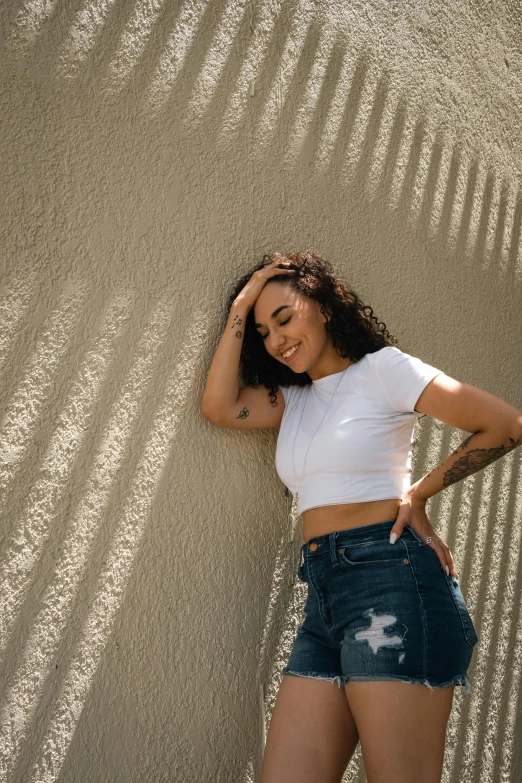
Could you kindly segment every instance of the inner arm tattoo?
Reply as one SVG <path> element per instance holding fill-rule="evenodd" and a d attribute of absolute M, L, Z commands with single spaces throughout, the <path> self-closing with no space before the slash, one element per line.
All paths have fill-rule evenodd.
<path fill-rule="evenodd" d="M 236 418 L 240 419 L 244 419 L 248 417 L 249 415 L 249 410 L 246 406 L 241 409 L 241 410 L 239 414 Z M 271 401 L 270 403 L 272 407 L 276 406 L 277 404 L 277 400 L 275 401 Z"/>

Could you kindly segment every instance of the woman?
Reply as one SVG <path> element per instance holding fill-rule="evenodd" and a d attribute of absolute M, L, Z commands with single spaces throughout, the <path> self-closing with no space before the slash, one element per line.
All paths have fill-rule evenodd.
<path fill-rule="evenodd" d="M 304 524 L 299 577 L 309 585 L 304 617 L 283 675 L 267 736 L 260 783 L 338 783 L 359 741 L 369 783 L 435 783 L 441 780 L 446 729 L 456 684 L 471 692 L 467 671 L 478 638 L 461 591 L 451 551 L 433 530 L 425 509 L 427 498 L 485 467 L 522 443 L 522 413 L 484 390 L 458 381 L 396 347 L 396 340 L 320 255 L 311 251 L 269 256 L 239 280 L 230 298 L 227 323 L 211 365 L 200 408 L 206 419 L 225 428 L 279 428 L 275 468 L 294 495 Z M 440 465 L 410 487 L 412 431 L 419 412 L 472 434 Z M 237 384 L 240 365 L 245 385 Z"/>

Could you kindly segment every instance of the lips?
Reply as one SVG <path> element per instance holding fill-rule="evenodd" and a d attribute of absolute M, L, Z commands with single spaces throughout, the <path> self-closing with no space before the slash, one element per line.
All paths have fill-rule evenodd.
<path fill-rule="evenodd" d="M 300 346 L 300 342 L 291 347 L 292 348 L 296 348 L 296 350 L 293 350 L 291 354 L 287 356 L 282 355 L 286 362 L 287 361 L 291 361 L 298 352 Z"/>

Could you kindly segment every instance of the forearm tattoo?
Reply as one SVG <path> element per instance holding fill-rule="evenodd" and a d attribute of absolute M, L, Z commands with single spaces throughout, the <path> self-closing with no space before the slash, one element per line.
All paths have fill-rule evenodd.
<path fill-rule="evenodd" d="M 471 450 L 461 456 L 443 475 L 443 486 L 447 487 L 482 469 L 514 449 L 521 443 L 520 437 L 516 442 L 512 437 L 508 437 L 509 443 L 490 448 L 479 448 Z M 466 448 L 476 433 L 474 433 L 467 437 L 463 442 L 450 456 L 455 455 Z"/>
<path fill-rule="evenodd" d="M 248 417 L 249 413 L 249 411 L 247 407 L 243 407 L 239 414 L 236 418 L 240 419 L 244 419 Z"/>
<path fill-rule="evenodd" d="M 237 316 L 239 315 L 235 315 L 233 321 L 231 328 L 232 329 L 234 329 L 242 324 L 242 319 Z M 241 330 L 237 330 L 234 335 L 238 338 L 240 338 L 243 336 L 243 332 Z"/>

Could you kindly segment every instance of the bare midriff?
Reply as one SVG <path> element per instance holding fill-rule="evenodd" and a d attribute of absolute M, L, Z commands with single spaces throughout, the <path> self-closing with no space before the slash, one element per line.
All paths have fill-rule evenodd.
<path fill-rule="evenodd" d="M 382 500 L 331 505 L 312 508 L 304 511 L 302 515 L 303 523 L 303 539 L 304 543 L 315 537 L 347 529 L 396 519 L 402 502 L 399 498 Z"/>

